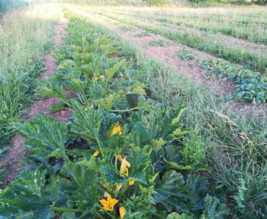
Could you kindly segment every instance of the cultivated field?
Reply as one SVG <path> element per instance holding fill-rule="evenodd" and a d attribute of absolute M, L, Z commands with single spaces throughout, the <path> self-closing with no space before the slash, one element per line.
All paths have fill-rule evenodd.
<path fill-rule="evenodd" d="M 0 44 L 1 68 L 2 86 L 0 101 L 2 105 L 0 117 L 1 148 L 2 152 L 0 177 L 3 190 L 0 194 L 0 218 L 100 218 L 145 218 L 189 219 L 193 218 L 210 219 L 237 218 L 267 218 L 267 106 L 267 8 L 258 6 L 229 6 L 213 8 L 101 6 L 70 4 L 49 4 L 24 9 L 4 16 L 0 28 L 2 40 Z M 13 36 L 17 46 L 13 48 Z M 22 33 L 21 26 L 28 30 Z M 17 22 L 16 28 L 9 30 Z M 44 10 L 44 14 L 37 13 Z"/>

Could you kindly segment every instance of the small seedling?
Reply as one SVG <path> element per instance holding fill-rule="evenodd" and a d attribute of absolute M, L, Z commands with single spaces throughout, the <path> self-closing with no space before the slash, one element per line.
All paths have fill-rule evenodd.
<path fill-rule="evenodd" d="M 137 37 L 142 37 L 149 36 L 152 34 L 150 32 L 146 31 L 139 33 L 134 36 Z"/>
<path fill-rule="evenodd" d="M 183 60 L 192 60 L 194 59 L 194 55 L 192 51 L 185 49 L 181 49 L 183 50 L 179 50 L 178 53 L 179 58 L 181 58 Z"/>
<path fill-rule="evenodd" d="M 149 42 L 149 46 L 157 46 L 164 47 L 172 45 L 168 42 L 163 40 L 153 40 Z"/>

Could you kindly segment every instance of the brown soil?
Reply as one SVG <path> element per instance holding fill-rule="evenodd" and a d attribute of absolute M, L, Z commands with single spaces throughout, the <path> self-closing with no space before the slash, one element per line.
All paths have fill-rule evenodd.
<path fill-rule="evenodd" d="M 5 159 L 2 164 L 8 174 L 7 184 L 4 187 L 8 186 L 9 183 L 16 178 L 16 174 L 20 168 L 20 161 L 25 155 L 25 150 L 24 150 L 26 138 L 20 135 L 16 135 L 12 140 L 12 146 L 10 150 L 5 154 Z M 51 97 L 51 98 L 42 99 L 33 104 L 30 108 L 25 114 L 25 119 L 30 119 L 34 117 L 41 112 L 56 119 L 57 121 L 61 122 L 65 122 L 69 121 L 72 111 L 69 109 L 65 110 L 61 110 L 55 113 L 50 113 L 50 109 L 54 104 L 59 102 L 59 99 Z M 64 44 L 62 37 L 65 33 L 65 30 L 67 26 L 67 20 L 63 20 L 58 24 L 56 25 L 54 30 L 55 34 L 53 42 L 56 49 Z M 46 70 L 40 78 L 42 80 L 46 80 L 55 72 L 56 68 L 55 59 L 50 55 L 44 56 L 44 63 Z M 72 94 L 66 92 L 67 96 L 72 96 Z"/>

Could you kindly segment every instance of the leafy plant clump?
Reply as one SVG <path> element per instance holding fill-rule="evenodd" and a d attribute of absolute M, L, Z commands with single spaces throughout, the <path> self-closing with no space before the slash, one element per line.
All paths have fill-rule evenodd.
<path fill-rule="evenodd" d="M 195 57 L 192 51 L 191 50 L 183 49 L 181 50 L 179 50 L 178 53 L 179 58 L 181 58 L 183 60 L 193 60 Z"/>
<path fill-rule="evenodd" d="M 267 79 L 259 73 L 250 71 L 251 70 L 244 69 L 238 65 L 230 63 L 226 61 L 219 59 L 212 59 L 208 60 L 203 60 L 201 64 L 202 68 L 208 72 L 223 80 L 231 80 L 236 83 L 236 90 L 235 95 L 236 99 L 240 100 L 244 100 L 250 102 L 256 102 L 257 104 L 261 104 L 266 103 L 267 99 Z"/>
<path fill-rule="evenodd" d="M 68 30 L 68 35 L 65 40 L 66 44 L 55 56 L 58 60 L 57 74 L 41 86 L 39 93 L 45 96 L 55 96 L 61 98 L 61 103 L 54 106 L 52 110 L 71 108 L 74 112 L 69 123 L 60 123 L 49 117 L 41 115 L 29 122 L 16 124 L 16 128 L 27 137 L 27 148 L 30 152 L 25 163 L 25 169 L 20 178 L 16 180 L 6 189 L 0 193 L 1 204 L 0 213 L 0 218 L 53 218 L 59 216 L 63 218 L 201 218 L 223 218 L 229 214 L 229 209 L 223 202 L 213 195 L 213 188 L 208 178 L 201 174 L 210 170 L 204 162 L 205 152 L 197 137 L 181 123 L 180 119 L 185 111 L 184 107 L 180 106 L 175 109 L 169 109 L 148 97 L 145 85 L 138 81 L 139 71 L 135 69 L 133 61 L 126 61 L 114 48 L 112 41 L 104 35 L 98 33 L 91 29 L 86 22 L 72 17 Z M 66 90 L 72 94 L 70 99 L 66 94 Z"/>
<path fill-rule="evenodd" d="M 172 44 L 164 40 L 153 40 L 149 42 L 149 46 L 153 46 L 166 47 L 171 45 Z"/>

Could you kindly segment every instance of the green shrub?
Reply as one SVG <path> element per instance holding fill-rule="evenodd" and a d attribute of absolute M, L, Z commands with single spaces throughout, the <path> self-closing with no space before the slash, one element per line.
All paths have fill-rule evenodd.
<path fill-rule="evenodd" d="M 23 0 L 0 0 L 0 15 L 11 9 L 21 7 L 26 5 L 26 2 Z"/>

